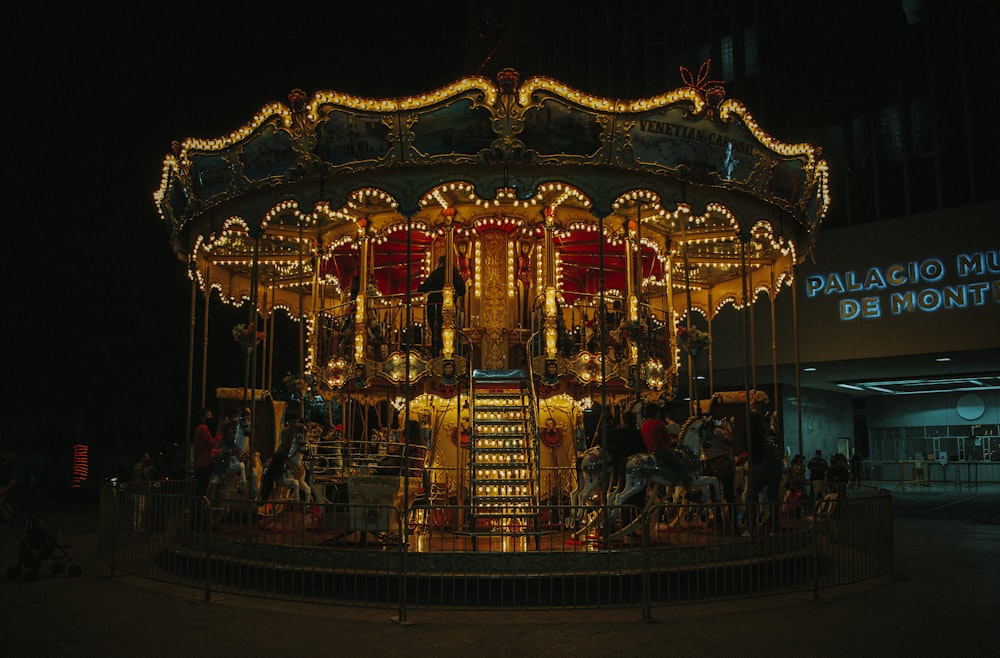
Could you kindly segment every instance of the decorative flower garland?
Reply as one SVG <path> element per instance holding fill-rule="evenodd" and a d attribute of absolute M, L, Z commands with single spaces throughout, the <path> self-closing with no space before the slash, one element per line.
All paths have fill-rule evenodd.
<path fill-rule="evenodd" d="M 677 330 L 677 341 L 679 346 L 686 352 L 693 357 L 697 357 L 707 349 L 711 343 L 711 335 L 694 327 L 689 328 L 685 326 L 680 326 Z"/>
<path fill-rule="evenodd" d="M 638 321 L 623 321 L 620 327 L 621 331 L 621 336 L 626 339 L 633 341 L 638 341 L 644 339 L 646 336 L 646 325 Z"/>
<path fill-rule="evenodd" d="M 240 345 L 247 354 L 259 343 L 265 339 L 266 333 L 262 331 L 255 331 L 250 328 L 244 323 L 239 323 L 234 326 L 232 330 L 232 334 L 234 341 L 240 344 Z"/>

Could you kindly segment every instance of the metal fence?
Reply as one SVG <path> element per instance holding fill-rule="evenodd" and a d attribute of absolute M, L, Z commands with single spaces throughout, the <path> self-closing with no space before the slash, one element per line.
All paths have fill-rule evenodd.
<path fill-rule="evenodd" d="M 952 484 L 957 490 L 977 488 L 981 484 L 1000 483 L 1000 462 L 936 460 L 914 459 L 916 460 L 864 460 L 860 475 L 861 481 L 879 481 L 898 489 L 930 486 L 934 484 Z"/>
<path fill-rule="evenodd" d="M 646 618 L 655 606 L 800 591 L 819 596 L 821 590 L 890 574 L 893 568 L 892 499 L 887 490 L 861 485 L 844 487 L 823 499 L 728 505 L 660 505 L 643 514 L 635 507 L 614 511 L 602 506 L 542 506 L 532 527 L 479 526 L 467 508 L 416 501 L 404 518 L 395 505 L 319 504 L 284 501 L 264 504 L 244 499 L 209 501 L 193 496 L 191 482 L 161 482 L 140 488 L 127 484 L 102 489 L 100 551 L 111 570 L 203 590 L 206 600 L 219 593 L 354 606 L 397 608 L 402 619 L 410 607 L 517 609 L 635 607 Z M 622 534 L 618 529 L 632 521 L 633 531 Z"/>

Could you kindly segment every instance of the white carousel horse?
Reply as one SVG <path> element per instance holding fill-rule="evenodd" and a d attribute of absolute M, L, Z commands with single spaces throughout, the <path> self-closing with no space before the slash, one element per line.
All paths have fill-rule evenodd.
<path fill-rule="evenodd" d="M 242 494 L 247 490 L 247 475 L 244 460 L 246 456 L 244 444 L 245 436 L 241 425 L 237 423 L 234 442 L 231 447 L 225 446 L 221 448 L 213 463 L 213 473 L 209 481 L 209 499 L 213 498 L 214 494 L 219 487 L 227 485 L 234 477 L 238 475 L 237 493 Z"/>
<path fill-rule="evenodd" d="M 312 498 L 312 490 L 307 481 L 307 470 L 304 464 L 304 457 L 308 449 L 304 433 L 298 433 L 291 447 L 283 469 L 275 482 L 276 485 L 282 487 L 292 501 L 299 502 L 301 494 L 305 493 L 305 500 L 309 502 Z"/>
<path fill-rule="evenodd" d="M 606 487 L 607 475 L 610 471 L 610 466 L 602 446 L 594 446 L 587 449 L 581 457 L 578 467 L 577 487 L 570 492 L 571 513 L 566 519 L 567 526 L 575 527 L 580 525 L 588 507 L 595 507 L 601 503 L 595 496 Z M 577 532 L 582 532 L 592 526 L 594 518 L 586 524 Z"/>
<path fill-rule="evenodd" d="M 305 452 L 313 459 L 313 467 L 308 469 L 305 476 L 305 486 L 311 493 L 312 498 L 322 505 L 327 505 L 329 501 L 326 496 L 325 487 L 321 482 L 318 486 L 315 482 L 317 451 L 318 452 L 317 448 L 324 436 L 324 427 L 318 423 L 310 422 L 307 426 L 305 434 Z"/>
<path fill-rule="evenodd" d="M 614 539 L 631 533 L 641 521 L 645 514 L 662 500 L 670 500 L 677 503 L 696 492 L 700 494 L 700 503 L 707 506 L 720 501 L 720 484 L 717 478 L 704 474 L 701 457 L 704 446 L 710 439 L 715 424 L 709 417 L 696 417 L 686 422 L 681 430 L 678 454 L 688 466 L 687 473 L 692 479 L 686 488 L 680 485 L 682 476 L 660 462 L 652 453 L 641 453 L 632 455 L 626 460 L 624 485 L 608 494 L 608 519 L 612 527 L 617 520 L 623 505 L 631 496 L 652 484 L 664 490 L 663 496 L 649 495 L 642 515 L 638 515 L 635 519 L 608 537 Z"/>
<path fill-rule="evenodd" d="M 601 502 L 595 494 L 607 485 L 610 489 L 608 493 L 609 521 L 616 522 L 622 507 L 629 498 L 652 483 L 665 488 L 664 494 L 676 505 L 682 505 L 689 492 L 698 492 L 704 505 L 720 502 L 720 483 L 716 477 L 703 474 L 702 459 L 715 438 L 714 431 L 717 427 L 730 427 L 722 421 L 715 421 L 709 418 L 696 418 L 687 422 L 681 432 L 681 446 L 679 451 L 687 464 L 692 481 L 688 488 L 677 486 L 682 476 L 661 463 L 652 453 L 639 453 L 628 456 L 625 467 L 625 481 L 618 488 L 611 488 L 606 478 L 611 476 L 611 470 L 606 462 L 603 449 L 599 446 L 591 447 L 583 453 L 579 466 L 577 486 L 571 493 L 572 514 L 567 520 L 567 526 L 578 527 L 574 534 L 580 537 L 602 519 L 595 511 Z M 632 531 L 641 518 L 641 514 L 611 537 L 622 536 Z M 648 496 L 644 513 L 662 500 L 657 496 Z M 589 519 L 584 523 L 584 517 L 589 515 Z"/>

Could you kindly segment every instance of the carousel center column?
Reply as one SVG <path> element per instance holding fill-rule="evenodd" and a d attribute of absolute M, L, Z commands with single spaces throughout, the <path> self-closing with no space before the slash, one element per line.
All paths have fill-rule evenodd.
<path fill-rule="evenodd" d="M 637 231 L 640 222 L 629 219 L 626 223 L 626 238 L 625 242 L 626 270 L 627 320 L 629 324 L 638 323 L 639 317 L 638 299 L 636 291 L 635 273 L 636 269 L 635 259 L 639 244 Z M 630 363 L 633 368 L 637 368 L 639 343 L 637 338 L 633 337 L 629 340 Z M 638 382 L 638 375 L 634 373 L 634 381 Z"/>
<path fill-rule="evenodd" d="M 358 292 L 355 302 L 354 363 L 355 378 L 364 380 L 366 376 L 365 369 L 365 358 L 366 346 L 365 342 L 367 322 L 366 318 L 367 296 L 367 287 L 369 267 L 369 242 L 368 221 L 365 217 L 357 221 L 360 232 L 360 268 Z"/>
<path fill-rule="evenodd" d="M 639 299 L 636 289 L 635 274 L 637 269 L 641 271 L 636 262 L 641 246 L 639 239 L 639 222 L 636 218 L 625 221 L 625 294 L 628 301 L 626 316 L 621 321 L 632 327 L 639 324 Z M 639 361 L 639 336 L 628 334 L 629 381 L 638 391 L 640 382 Z"/>
<path fill-rule="evenodd" d="M 456 318 L 455 291 L 453 274 L 455 269 L 454 258 L 454 224 L 455 208 L 450 207 L 441 211 L 444 218 L 446 242 L 445 255 L 445 279 L 442 291 L 442 351 L 443 361 L 448 362 L 454 359 L 455 346 Z"/>
<path fill-rule="evenodd" d="M 545 231 L 543 255 L 545 264 L 544 273 L 545 296 L 544 317 L 545 354 L 546 364 L 554 364 L 556 359 L 558 334 L 557 321 L 558 310 L 556 300 L 555 273 L 555 256 L 553 242 L 554 217 L 555 212 L 553 207 L 548 206 L 544 209 Z"/>

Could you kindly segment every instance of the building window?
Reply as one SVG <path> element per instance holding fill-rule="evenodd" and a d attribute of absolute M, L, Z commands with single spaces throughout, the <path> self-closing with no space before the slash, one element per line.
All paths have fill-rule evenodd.
<path fill-rule="evenodd" d="M 950 461 L 1000 461 L 1000 445 L 995 437 L 1000 434 L 1000 427 L 996 423 L 983 425 L 913 426 L 890 428 L 869 428 L 869 459 L 880 461 L 937 459 L 942 452 L 947 453 Z"/>
<path fill-rule="evenodd" d="M 749 26 L 744 29 L 744 60 L 745 76 L 750 77 L 758 74 L 757 37 L 756 27 Z"/>
<path fill-rule="evenodd" d="M 722 38 L 720 46 L 723 72 L 723 81 L 730 82 L 734 80 L 733 47 L 733 40 L 731 36 L 726 36 Z"/>
<path fill-rule="evenodd" d="M 885 108 L 882 114 L 881 121 L 881 140 L 884 153 L 887 159 L 894 160 L 902 159 L 902 132 L 901 127 L 900 112 L 897 106 Z"/>

